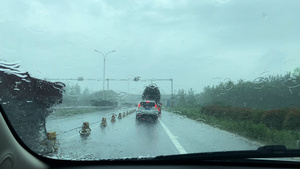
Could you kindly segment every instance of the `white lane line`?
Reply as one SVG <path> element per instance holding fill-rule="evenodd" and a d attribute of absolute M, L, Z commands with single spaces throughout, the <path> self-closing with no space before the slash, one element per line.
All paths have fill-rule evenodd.
<path fill-rule="evenodd" d="M 164 129 L 171 140 L 181 155 L 182 154 L 187 154 L 187 153 L 183 147 L 181 145 L 176 138 L 164 124 L 160 119 L 158 119 L 160 123 Z"/>

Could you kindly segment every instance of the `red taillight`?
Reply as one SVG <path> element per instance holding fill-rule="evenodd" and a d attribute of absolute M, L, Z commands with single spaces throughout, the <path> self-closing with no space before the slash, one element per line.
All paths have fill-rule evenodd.
<path fill-rule="evenodd" d="M 149 101 L 145 101 L 148 103 L 149 103 Z"/>
<path fill-rule="evenodd" d="M 155 108 L 157 108 L 157 105 L 155 103 Z"/>
<path fill-rule="evenodd" d="M 140 107 L 140 104 L 137 106 Z"/>

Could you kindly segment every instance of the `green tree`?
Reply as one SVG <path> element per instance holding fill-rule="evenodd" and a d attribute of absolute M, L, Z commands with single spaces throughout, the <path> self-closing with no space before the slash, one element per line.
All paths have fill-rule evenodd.
<path fill-rule="evenodd" d="M 293 72 L 293 76 L 298 77 L 300 77 L 300 67 L 296 67 L 298 68 L 295 68 Z"/>
<path fill-rule="evenodd" d="M 81 93 L 81 89 L 79 85 L 77 83 L 73 88 L 72 93 L 73 91 L 75 95 L 80 95 Z"/>
<path fill-rule="evenodd" d="M 187 100 L 186 98 L 187 102 L 187 106 L 190 107 L 195 107 L 196 105 L 196 100 L 194 92 L 192 88 L 188 91 Z"/>
<path fill-rule="evenodd" d="M 186 106 L 186 95 L 184 90 L 182 89 L 180 90 L 179 90 L 176 96 L 176 105 L 179 106 Z"/>
<path fill-rule="evenodd" d="M 90 97 L 91 100 L 104 100 L 113 101 L 117 101 L 117 97 L 118 95 L 115 91 L 111 90 L 106 90 L 104 91 L 98 91 L 94 93 L 91 94 Z"/>
<path fill-rule="evenodd" d="M 82 93 L 83 96 L 89 96 L 90 94 L 90 92 L 88 88 L 85 88 Z"/>

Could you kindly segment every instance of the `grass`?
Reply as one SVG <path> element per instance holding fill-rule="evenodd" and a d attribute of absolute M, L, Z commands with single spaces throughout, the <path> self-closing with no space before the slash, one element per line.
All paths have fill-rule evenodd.
<path fill-rule="evenodd" d="M 183 115 L 191 119 L 203 122 L 214 127 L 217 127 L 224 130 L 243 136 L 247 138 L 261 143 L 267 145 L 284 145 L 290 149 L 295 149 L 297 148 L 296 144 L 296 140 L 300 140 L 300 132 L 296 130 L 284 130 L 272 129 L 268 127 L 263 124 L 257 123 L 253 123 L 250 119 L 249 121 L 245 120 L 241 121 L 241 120 L 235 121 L 237 120 L 231 120 L 203 114 L 201 113 L 200 108 L 177 108 L 171 110 L 177 114 Z"/>
<path fill-rule="evenodd" d="M 73 108 L 75 109 L 71 108 L 73 109 L 56 109 L 51 115 L 55 116 L 56 117 L 67 116 L 71 116 L 81 114 L 85 114 L 95 112 L 98 110 L 94 108 L 89 108 L 79 109 Z"/>

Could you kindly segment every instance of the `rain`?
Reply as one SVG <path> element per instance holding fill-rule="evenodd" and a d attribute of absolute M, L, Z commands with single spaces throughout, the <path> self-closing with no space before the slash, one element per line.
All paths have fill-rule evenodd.
<path fill-rule="evenodd" d="M 180 1 L 158 0 L 152 1 L 126 0 L 121 2 L 105 0 L 101 1 L 38 1 L 34 0 L 26 1 L 0 1 L 0 103 L 19 136 L 30 149 L 43 156 L 56 159 L 84 160 L 142 158 L 153 158 L 157 156 L 222 151 L 255 150 L 263 145 L 276 144 L 283 144 L 288 148 L 300 148 L 294 143 L 299 142 L 300 110 L 300 58 L 300 38 L 299 1 L 266 1 L 252 0 L 246 1 L 228 0 Z"/>

